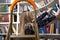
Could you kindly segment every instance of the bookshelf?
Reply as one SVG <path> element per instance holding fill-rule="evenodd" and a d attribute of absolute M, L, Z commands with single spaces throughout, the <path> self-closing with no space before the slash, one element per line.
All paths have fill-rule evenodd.
<path fill-rule="evenodd" d="M 9 3 L 8 0 L 6 0 L 6 1 L 5 0 L 0 1 L 0 7 L 1 5 L 6 5 L 7 7 L 6 9 L 8 10 L 4 12 L 4 11 L 2 11 L 0 10 L 0 15 L 5 15 L 8 14 L 9 16 L 8 17 L 9 17 L 9 21 L 8 22 L 0 22 L 0 25 L 5 25 L 6 28 L 6 25 L 10 25 L 10 11 L 9 11 L 9 5 L 11 5 L 12 2 L 11 2 L 11 0 L 10 1 Z M 17 22 L 17 19 L 16 22 L 13 22 L 13 25 L 17 26 L 19 22 Z M 13 14 L 18 14 L 18 12 L 16 11 L 17 9 L 14 9 L 14 11 Z M 6 33 L 0 33 L 1 36 L 2 34 L 6 35 Z M 5 1 L 5 2 L 4 2 Z M 2 6 L 3 7 L 3 6 Z M 16 15 L 17 16 L 17 15 Z M 7 16 L 6 16 L 7 17 Z M 9 27 L 9 26 L 8 26 Z M 17 28 L 17 27 L 16 28 Z M 16 32 L 17 33 L 17 32 Z"/>
<path fill-rule="evenodd" d="M 17 11 L 16 11 L 12 13 L 17 15 L 17 21 L 12 23 L 14 24 L 12 25 L 16 25 L 16 33 L 13 33 L 17 35 L 12 35 L 9 37 L 14 38 L 34 38 L 35 36 L 34 35 L 30 35 L 29 37 L 29 35 L 21 36 L 18 35 L 18 32 L 20 21 L 19 19 L 21 18 L 19 18 L 21 13 L 19 10 L 20 10 L 19 6 L 23 4 L 25 5 L 29 5 L 29 6 L 31 5 L 26 2 L 22 2 L 24 3 L 21 2 L 19 3 L 17 3 Z M 52 0 L 51 2 L 46 5 L 42 8 L 40 8 L 38 9 L 37 7 L 37 11 L 40 9 L 41 11 L 46 10 L 47 10 L 48 7 L 52 7 L 57 3 L 59 2 L 56 0 Z M 47 38 L 60 38 L 60 34 L 39 34 L 39 39 L 40 37 Z M 7 6 L 11 5 L 12 1 L 11 3 L 9 2 L 7 2 L 7 0 L 6 1 L 5 3 L 0 3 L 1 6 L 2 4 Z M 10 22 L 10 18 L 9 17 L 9 22 L 0 22 L 1 26 L 3 24 L 4 25 L 8 24 L 9 26 Z M 0 14 L 6 14 L 10 15 L 10 13 L 9 8 L 7 12 L 0 12 Z M 6 35 L 6 33 L 1 33 L 0 35 Z M 35 0 L 35 3 L 36 1 L 39 5 L 39 1 Z M 33 9 L 32 12 L 33 14 Z M 40 0 L 40 1 L 41 1 L 42 0 Z"/>
<path fill-rule="evenodd" d="M 42 38 L 49 38 L 52 39 L 50 38 L 55 39 L 59 39 L 60 38 L 60 34 L 39 34 L 39 37 Z"/>

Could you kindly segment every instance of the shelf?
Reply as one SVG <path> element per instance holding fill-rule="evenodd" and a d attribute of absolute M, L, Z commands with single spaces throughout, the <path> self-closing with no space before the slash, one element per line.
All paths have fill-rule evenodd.
<path fill-rule="evenodd" d="M 0 22 L 0 24 L 9 24 L 9 22 Z"/>
<path fill-rule="evenodd" d="M 10 24 L 10 22 L 0 22 L 0 24 Z M 13 22 L 13 24 L 17 24 L 19 22 Z"/>
<path fill-rule="evenodd" d="M 60 38 L 60 34 L 39 34 L 39 37 L 42 38 Z"/>
<path fill-rule="evenodd" d="M 0 33 L 0 35 L 5 36 L 6 36 L 6 33 Z"/>
<path fill-rule="evenodd" d="M 1 4 L 7 5 L 11 5 L 11 3 L 0 3 Z"/>
<path fill-rule="evenodd" d="M 19 22 L 13 22 L 13 24 L 17 24 Z"/>
<path fill-rule="evenodd" d="M 0 12 L 0 14 L 12 14 L 9 12 Z M 13 14 L 17 14 L 17 12 L 13 12 Z"/>
<path fill-rule="evenodd" d="M 35 38 L 35 35 L 11 35 L 10 38 Z"/>

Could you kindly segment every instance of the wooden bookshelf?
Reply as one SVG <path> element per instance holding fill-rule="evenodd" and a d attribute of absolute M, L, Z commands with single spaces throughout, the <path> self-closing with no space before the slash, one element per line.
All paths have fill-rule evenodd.
<path fill-rule="evenodd" d="M 58 38 L 56 39 L 60 38 L 60 34 L 39 34 L 39 38 L 54 38 L 52 39 Z"/>

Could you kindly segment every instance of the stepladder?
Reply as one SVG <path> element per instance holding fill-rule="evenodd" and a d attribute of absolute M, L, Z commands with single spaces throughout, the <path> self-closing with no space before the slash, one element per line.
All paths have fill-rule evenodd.
<path fill-rule="evenodd" d="M 14 0 L 14 1 L 10 7 L 11 12 L 10 17 L 11 21 L 10 22 L 10 26 L 9 26 L 6 38 L 6 40 L 10 40 L 10 35 L 12 35 L 12 31 L 11 33 L 12 29 L 12 25 L 13 23 L 12 22 L 13 18 L 12 14 L 13 16 L 13 8 L 14 6 L 17 2 L 26 1 L 32 5 L 34 9 L 35 14 L 34 12 L 34 18 L 33 27 L 32 27 L 34 30 L 34 34 L 32 34 L 36 37 L 35 38 L 34 40 L 39 40 L 38 32 L 38 28 L 36 20 L 36 6 L 33 0 Z M 21 14 L 20 23 L 20 28 L 19 35 L 16 36 L 25 36 L 26 37 L 25 33 L 23 32 L 25 31 L 24 28 L 25 24 L 32 24 L 32 16 L 31 18 L 29 13 L 27 17 L 26 12 L 30 13 L 27 11 L 26 11 Z M 23 15 L 24 15 L 24 16 L 23 17 Z M 28 34 L 28 36 L 29 36 L 29 35 Z"/>

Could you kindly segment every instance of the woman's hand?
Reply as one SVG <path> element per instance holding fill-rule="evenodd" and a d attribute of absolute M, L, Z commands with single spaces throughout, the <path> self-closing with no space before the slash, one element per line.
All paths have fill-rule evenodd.
<path fill-rule="evenodd" d="M 47 12 L 50 13 L 51 12 L 53 8 L 51 7 L 52 8 L 48 8 Z"/>
<path fill-rule="evenodd" d="M 56 18 L 60 13 L 60 8 L 57 12 L 58 13 L 55 13 Z"/>

